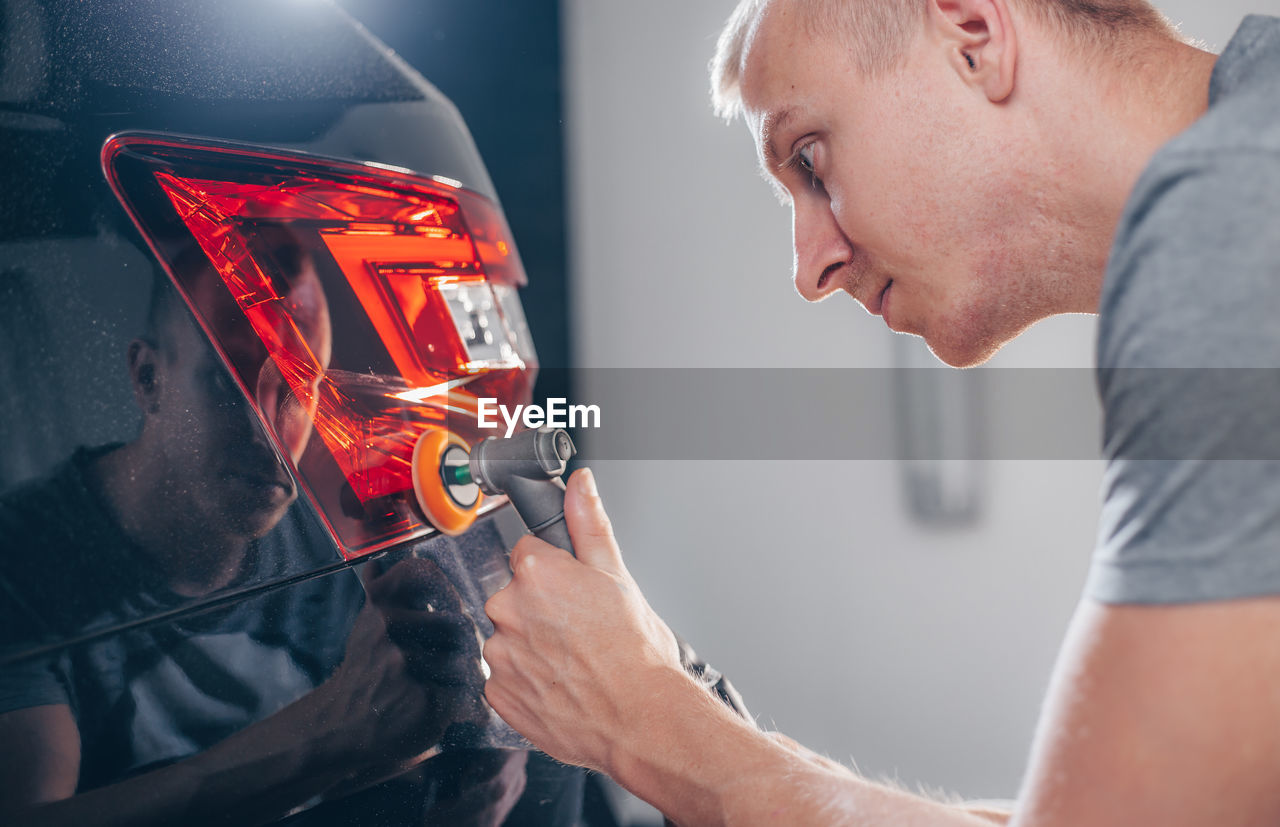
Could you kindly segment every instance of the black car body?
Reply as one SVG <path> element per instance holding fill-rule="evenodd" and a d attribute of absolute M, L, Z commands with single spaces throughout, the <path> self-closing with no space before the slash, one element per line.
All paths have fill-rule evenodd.
<path fill-rule="evenodd" d="M 522 527 L 501 499 L 483 501 L 441 532 L 426 514 L 412 477 L 413 450 L 423 433 L 441 431 L 473 439 L 475 395 L 522 401 L 537 366 L 515 291 L 525 278 L 494 191 L 462 120 L 446 99 L 334 5 L 284 0 L 6 1 L 0 72 L 0 383 L 0 819 L 10 823 L 258 823 L 280 819 L 335 824 L 574 824 L 583 821 L 584 773 L 535 752 L 483 704 L 484 600 L 509 577 L 504 552 Z"/>

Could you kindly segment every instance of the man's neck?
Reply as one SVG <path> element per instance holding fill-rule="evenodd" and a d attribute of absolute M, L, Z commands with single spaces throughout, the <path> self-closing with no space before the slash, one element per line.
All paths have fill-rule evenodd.
<path fill-rule="evenodd" d="M 198 521 L 182 498 L 185 492 L 173 484 L 163 472 L 158 452 L 148 450 L 142 440 L 137 440 L 101 457 L 92 469 L 100 484 L 100 490 L 108 508 L 123 533 L 157 568 L 159 573 L 173 592 L 186 597 L 198 597 L 220 589 L 233 581 L 241 570 L 249 545 L 244 539 L 209 530 Z"/>
<path fill-rule="evenodd" d="M 1202 116 L 1207 110 L 1210 80 L 1218 56 L 1179 41 L 1161 40 L 1131 56 L 1104 67 L 1098 76 L 1096 108 L 1098 118 L 1095 128 L 1108 129 L 1112 152 L 1124 168 L 1122 204 L 1156 151 Z"/>
<path fill-rule="evenodd" d="M 1074 290 L 1069 311 L 1096 312 L 1108 257 L 1118 222 L 1136 182 L 1159 148 L 1192 124 L 1207 109 L 1209 82 L 1217 56 L 1168 38 L 1153 38 L 1123 56 L 1102 58 L 1075 72 L 1060 67 L 1081 67 L 1079 56 L 1057 60 L 1052 68 L 1041 65 L 1040 91 L 1050 103 L 1041 108 L 1040 130 L 1046 158 L 1053 159 L 1047 186 L 1056 189 L 1062 222 L 1080 242 L 1072 270 L 1097 274 Z"/>

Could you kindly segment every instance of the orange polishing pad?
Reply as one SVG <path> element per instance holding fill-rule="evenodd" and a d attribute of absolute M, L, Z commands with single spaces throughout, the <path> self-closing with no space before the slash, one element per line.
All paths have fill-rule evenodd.
<path fill-rule="evenodd" d="M 412 456 L 412 470 L 413 486 L 418 502 L 430 523 L 445 534 L 453 536 L 465 532 L 474 522 L 482 498 L 477 485 L 446 485 L 442 472 L 448 453 L 450 465 L 457 464 L 469 455 L 468 447 L 462 439 L 452 432 L 437 429 L 425 431 L 418 439 Z"/>

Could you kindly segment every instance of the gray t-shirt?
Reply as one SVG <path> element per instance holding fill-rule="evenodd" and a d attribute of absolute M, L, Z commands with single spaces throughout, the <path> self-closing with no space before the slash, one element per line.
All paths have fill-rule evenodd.
<path fill-rule="evenodd" d="M 1246 18 L 1213 69 L 1207 114 L 1158 152 L 1137 183 L 1117 231 L 1101 298 L 1098 349 L 1098 384 L 1105 413 L 1105 454 L 1108 460 L 1098 543 L 1085 594 L 1107 603 L 1177 603 L 1280 593 L 1280 18 L 1253 16 Z"/>

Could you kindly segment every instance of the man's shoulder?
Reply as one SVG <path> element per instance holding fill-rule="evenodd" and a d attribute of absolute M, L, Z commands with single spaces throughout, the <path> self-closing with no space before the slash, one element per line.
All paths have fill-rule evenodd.
<path fill-rule="evenodd" d="M 103 596 L 109 593 L 112 580 L 123 575 L 119 563 L 121 534 L 87 483 L 85 467 L 106 449 L 81 449 L 43 476 L 25 482 L 0 495 L 0 597 L 7 616 L 11 611 L 25 618 L 22 627 L 43 627 L 43 634 L 72 632 L 83 626 L 88 618 L 101 611 Z"/>
<path fill-rule="evenodd" d="M 1098 366 L 1280 366 L 1280 342 L 1268 332 L 1274 327 L 1269 315 L 1280 302 L 1280 119 L 1280 21 L 1276 21 L 1276 77 L 1244 83 L 1217 98 L 1204 118 L 1160 149 L 1137 181 L 1117 228 L 1099 306 Z"/>
<path fill-rule="evenodd" d="M 1250 153 L 1265 156 L 1280 153 L 1280 18 L 1254 15 L 1246 18 L 1215 64 L 1208 91 L 1209 105 L 1205 114 L 1183 133 L 1169 142 L 1153 162 L 1156 167 L 1166 159 L 1195 154 Z"/>
<path fill-rule="evenodd" d="M 1098 386 L 1104 412 L 1104 452 L 1108 460 L 1098 544 L 1087 593 L 1104 602 L 1170 603 L 1280 594 L 1280 560 L 1275 553 L 1280 524 L 1275 515 L 1280 481 L 1280 432 L 1273 415 L 1280 406 L 1280 329 L 1272 318 L 1280 302 L 1280 20 L 1248 19 L 1216 66 L 1208 114 L 1158 152 L 1137 183 L 1118 226 L 1099 307 Z"/>
<path fill-rule="evenodd" d="M 0 554 L 3 558 L 6 571 L 72 564 L 66 555 L 75 553 L 75 544 L 70 541 L 78 534 L 82 535 L 84 522 L 93 520 L 99 510 L 85 482 L 84 471 L 86 452 L 81 448 L 70 458 L 60 463 L 43 476 L 25 481 L 0 495 Z"/>
<path fill-rule="evenodd" d="M 1124 252 L 1123 245 L 1153 211 L 1174 202 L 1179 214 L 1162 213 L 1176 223 L 1202 217 L 1200 210 L 1226 215 L 1265 212 L 1269 217 L 1280 211 L 1280 106 L 1280 18 L 1248 16 L 1217 61 L 1211 78 L 1208 110 L 1187 129 L 1164 145 L 1152 158 L 1135 185 L 1118 228 L 1116 252 Z"/>

